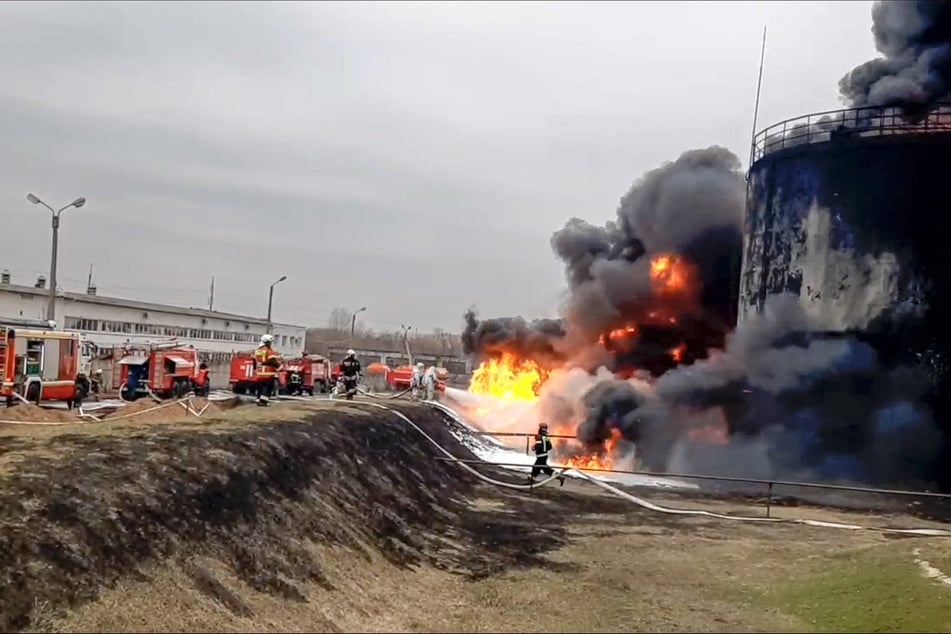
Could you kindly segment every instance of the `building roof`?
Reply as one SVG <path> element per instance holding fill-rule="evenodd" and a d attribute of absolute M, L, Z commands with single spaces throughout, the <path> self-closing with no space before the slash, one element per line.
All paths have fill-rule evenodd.
<path fill-rule="evenodd" d="M 198 317 L 221 319 L 235 321 L 242 321 L 254 324 L 267 325 L 267 320 L 263 318 L 196 308 L 189 308 L 177 306 L 97 295 L 59 291 L 57 297 L 72 301 L 148 311 L 165 312 Z M 0 284 L 0 291 L 11 292 L 21 294 L 48 297 L 50 289 L 14 284 Z M 271 321 L 273 326 L 279 326 L 304 329 L 306 326 L 276 322 Z"/>

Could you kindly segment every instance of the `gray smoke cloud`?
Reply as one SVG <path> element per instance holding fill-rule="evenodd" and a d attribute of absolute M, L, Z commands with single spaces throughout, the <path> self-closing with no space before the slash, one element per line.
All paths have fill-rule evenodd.
<path fill-rule="evenodd" d="M 564 263 L 566 279 L 571 291 L 563 310 L 569 325 L 593 335 L 602 332 L 628 317 L 637 318 L 638 306 L 653 298 L 650 276 L 650 255 L 674 251 L 695 262 L 712 253 L 715 258 L 739 257 L 745 194 L 739 159 L 727 149 L 714 146 L 685 152 L 677 159 L 643 175 L 621 199 L 616 220 L 598 226 L 574 217 L 550 238 L 553 250 Z M 712 244 L 705 237 L 725 233 L 732 238 Z"/>
<path fill-rule="evenodd" d="M 746 477 L 811 478 L 897 484 L 924 482 L 934 464 L 942 436 L 926 408 L 919 405 L 927 386 L 928 377 L 912 368 L 885 368 L 870 345 L 844 335 L 832 337 L 818 331 L 795 297 L 782 295 L 768 298 L 763 313 L 741 323 L 724 348 L 706 359 L 668 371 L 647 390 L 643 382 L 604 378 L 591 384 L 580 399 L 578 437 L 585 444 L 596 448 L 616 430 L 636 447 L 643 465 L 658 470 L 699 472 Z M 690 440 L 692 432 L 716 427 L 731 440 L 723 446 Z M 557 390 L 543 390 L 543 397 L 553 398 Z"/>
<path fill-rule="evenodd" d="M 886 106 L 927 105 L 951 97 L 951 3 L 944 0 L 878 0 L 872 6 L 873 32 L 876 48 L 883 56 L 866 62 L 846 74 L 839 82 L 840 93 L 846 102 L 853 106 Z"/>

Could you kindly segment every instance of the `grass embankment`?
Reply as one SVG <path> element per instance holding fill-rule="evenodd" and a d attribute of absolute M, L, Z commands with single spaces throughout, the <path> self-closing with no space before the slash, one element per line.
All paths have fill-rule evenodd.
<path fill-rule="evenodd" d="M 815 631 L 828 632 L 945 632 L 951 630 L 951 587 L 926 576 L 914 551 L 918 549 L 922 558 L 943 571 L 951 571 L 951 547 L 944 541 L 903 540 L 884 547 L 830 554 L 823 562 L 816 562 L 802 570 L 793 570 L 795 577 L 763 595 L 767 602 L 800 619 Z"/>
<path fill-rule="evenodd" d="M 490 488 L 437 456 L 435 449 L 393 416 L 355 404 L 320 404 L 241 408 L 209 418 L 135 423 L 134 419 L 72 428 L 31 428 L 0 434 L 0 626 L 5 630 L 24 628 L 61 631 L 754 631 L 947 631 L 951 589 L 924 578 L 912 554 L 914 547 L 934 565 L 951 571 L 951 547 L 944 539 L 891 539 L 879 533 L 778 524 L 765 525 L 652 513 L 579 482 L 527 492 Z M 895 514 L 887 517 L 803 507 L 774 509 L 774 513 L 869 525 L 919 525 L 924 522 Z M 655 491 L 644 494 L 657 503 L 742 514 L 763 513 L 747 500 L 691 500 Z M 396 404 L 456 455 L 465 455 L 437 414 L 421 405 Z M 496 472 L 497 477 L 513 481 L 523 476 Z"/>

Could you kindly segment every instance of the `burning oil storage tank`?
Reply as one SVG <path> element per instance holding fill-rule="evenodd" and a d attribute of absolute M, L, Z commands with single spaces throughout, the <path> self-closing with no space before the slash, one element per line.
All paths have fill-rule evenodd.
<path fill-rule="evenodd" d="M 755 136 L 751 158 L 738 313 L 739 322 L 761 310 L 768 295 L 785 292 L 797 295 L 803 308 L 829 332 L 850 332 L 870 342 L 887 364 L 914 365 L 927 371 L 931 380 L 932 408 L 937 420 L 947 431 L 951 418 L 946 399 L 951 384 L 946 362 L 951 354 L 951 235 L 947 220 L 951 207 L 951 104 L 938 104 L 918 112 L 886 107 L 850 109 L 811 115 L 773 125 Z M 945 398 L 933 398 L 944 391 Z"/>
<path fill-rule="evenodd" d="M 861 108 L 822 113 L 782 122 L 759 133 L 755 139 L 750 173 L 739 299 L 739 321 L 760 310 L 769 294 L 788 292 L 798 295 L 802 307 L 830 332 L 861 331 L 870 336 L 896 334 L 909 354 L 946 355 L 951 349 L 951 237 L 946 221 L 951 209 L 951 104 L 920 113 L 908 113 L 896 108 Z"/>

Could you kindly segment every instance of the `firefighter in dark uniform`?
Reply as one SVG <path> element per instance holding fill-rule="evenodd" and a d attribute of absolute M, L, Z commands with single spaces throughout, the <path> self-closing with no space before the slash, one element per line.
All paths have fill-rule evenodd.
<path fill-rule="evenodd" d="M 359 380 L 362 369 L 360 362 L 357 358 L 354 350 L 349 349 L 345 357 L 342 361 L 340 365 L 341 376 L 348 384 L 352 382 L 355 385 Z M 349 390 L 349 385 L 345 385 L 345 390 Z"/>
<path fill-rule="evenodd" d="M 301 373 L 294 371 L 289 373 L 288 382 L 288 392 L 292 395 L 303 395 L 303 385 Z"/>
<path fill-rule="evenodd" d="M 360 362 L 356 357 L 354 350 L 349 349 L 346 356 L 341 363 L 341 373 L 347 377 L 359 377 L 362 369 Z"/>
<path fill-rule="evenodd" d="M 529 479 L 530 483 L 534 483 L 536 477 L 541 473 L 551 476 L 554 475 L 554 470 L 548 464 L 548 459 L 553 447 L 551 439 L 548 433 L 548 427 L 547 423 L 539 423 L 538 433 L 535 436 L 534 451 L 536 456 L 536 460 L 532 468 L 531 474 Z M 560 486 L 564 484 L 564 476 L 559 474 L 558 478 Z"/>

